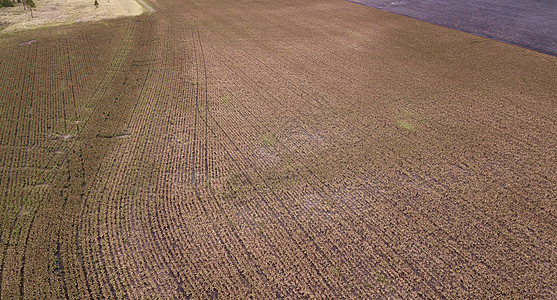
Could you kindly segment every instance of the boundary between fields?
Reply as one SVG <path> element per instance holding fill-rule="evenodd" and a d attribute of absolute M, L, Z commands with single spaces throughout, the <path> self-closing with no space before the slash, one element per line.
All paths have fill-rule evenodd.
<path fill-rule="evenodd" d="M 545 49 L 536 47 L 525 43 L 516 42 L 499 38 L 495 36 L 483 34 L 460 28 L 453 26 L 448 25 L 439 23 L 435 23 L 431 21 L 427 21 L 417 17 L 401 13 L 394 12 L 385 10 L 381 8 L 371 6 L 364 3 L 358 2 L 355 0 L 346 0 L 346 1 L 364 6 L 370 8 L 379 10 L 384 12 L 398 15 L 414 19 L 430 24 L 440 26 L 447 28 L 454 29 L 463 32 L 497 41 L 527 49 L 531 50 L 545 54 L 557 57 L 557 53 L 550 50 Z M 142 0 L 135 0 L 140 1 Z"/>

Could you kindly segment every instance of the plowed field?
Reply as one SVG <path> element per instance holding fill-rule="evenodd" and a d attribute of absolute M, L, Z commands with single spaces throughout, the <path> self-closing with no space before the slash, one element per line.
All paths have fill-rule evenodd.
<path fill-rule="evenodd" d="M 367 298 L 557 298 L 557 58 L 518 47 L 347 2 L 335 0 L 295 1 L 151 0 L 155 13 L 135 17 L 9 34 L 0 40 L 0 299 L 111 298 Z"/>

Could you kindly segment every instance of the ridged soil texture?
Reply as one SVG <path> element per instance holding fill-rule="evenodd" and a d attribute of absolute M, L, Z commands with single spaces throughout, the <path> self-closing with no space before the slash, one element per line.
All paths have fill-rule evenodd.
<path fill-rule="evenodd" d="M 0 299 L 149 298 L 177 299 L 188 298 L 555 298 L 557 159 L 557 58 L 478 37 L 344 1 L 177 1 L 163 0 L 148 2 L 157 12 L 129 18 L 16 33 L 0 37 Z"/>

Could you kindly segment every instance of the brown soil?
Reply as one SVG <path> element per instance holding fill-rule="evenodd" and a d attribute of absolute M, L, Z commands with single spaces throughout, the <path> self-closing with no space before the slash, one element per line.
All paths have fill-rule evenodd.
<path fill-rule="evenodd" d="M 556 298 L 556 291 L 557 99 L 557 58 L 344 1 L 250 1 L 198 0 L 178 5 L 174 0 L 149 1 L 156 11 L 151 15 L 11 34 L 0 40 L 0 270 L 0 299 L 157 297 L 162 298 L 358 298 Z"/>

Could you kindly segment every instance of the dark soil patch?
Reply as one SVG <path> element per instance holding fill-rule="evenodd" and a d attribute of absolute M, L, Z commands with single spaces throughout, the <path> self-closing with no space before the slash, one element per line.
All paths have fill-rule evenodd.
<path fill-rule="evenodd" d="M 442 0 L 354 0 L 354 2 L 386 11 L 414 18 L 435 24 L 457 29 L 466 32 L 525 47 L 533 50 L 552 55 L 557 55 L 557 0 L 517 0 L 513 1 L 479 0 L 448 1 Z"/>

